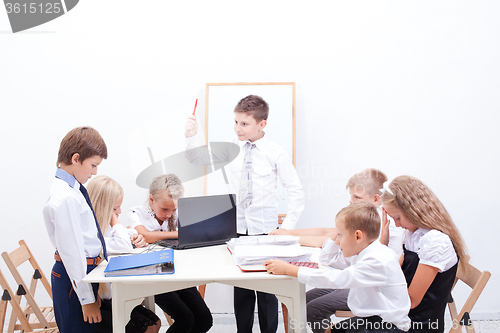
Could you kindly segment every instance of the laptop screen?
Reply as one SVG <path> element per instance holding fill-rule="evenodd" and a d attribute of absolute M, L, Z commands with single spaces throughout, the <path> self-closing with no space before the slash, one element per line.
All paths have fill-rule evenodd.
<path fill-rule="evenodd" d="M 236 203 L 235 194 L 226 194 L 222 195 L 181 198 L 178 201 L 178 227 L 179 243 L 177 249 L 198 247 L 210 245 L 222 244 L 232 238 L 236 237 Z"/>

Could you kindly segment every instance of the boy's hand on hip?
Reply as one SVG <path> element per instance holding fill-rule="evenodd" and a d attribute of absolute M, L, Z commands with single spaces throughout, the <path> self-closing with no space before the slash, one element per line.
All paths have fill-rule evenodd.
<path fill-rule="evenodd" d="M 198 127 L 198 122 L 197 124 L 196 116 L 190 114 L 185 124 L 185 136 L 188 138 L 193 136 L 197 133 Z"/>
<path fill-rule="evenodd" d="M 102 317 L 101 318 L 101 313 L 99 303 L 97 300 L 96 302 L 84 305 L 82 305 L 83 318 L 85 322 L 91 323 L 97 323 L 101 321 Z"/>

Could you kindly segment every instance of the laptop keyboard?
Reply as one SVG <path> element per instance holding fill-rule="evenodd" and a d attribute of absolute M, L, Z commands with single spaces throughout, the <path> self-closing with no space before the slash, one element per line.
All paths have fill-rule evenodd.
<path fill-rule="evenodd" d="M 290 264 L 301 267 L 316 268 L 318 268 L 318 263 L 314 262 L 289 262 L 289 264 Z"/>
<path fill-rule="evenodd" d="M 163 239 L 165 240 L 160 240 L 154 243 L 156 244 L 165 247 L 171 248 L 176 246 L 179 244 L 179 240 L 177 239 Z"/>

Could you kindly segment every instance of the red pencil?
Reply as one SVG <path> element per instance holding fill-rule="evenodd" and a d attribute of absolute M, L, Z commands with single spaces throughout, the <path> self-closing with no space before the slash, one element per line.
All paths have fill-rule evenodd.
<path fill-rule="evenodd" d="M 198 99 L 197 98 L 195 104 L 194 109 L 192 115 L 194 116 L 196 111 Z"/>

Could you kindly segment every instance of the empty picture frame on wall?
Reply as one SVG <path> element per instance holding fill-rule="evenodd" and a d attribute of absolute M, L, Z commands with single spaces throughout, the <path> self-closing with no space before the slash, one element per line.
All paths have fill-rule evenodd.
<path fill-rule="evenodd" d="M 223 142 L 227 141 L 235 136 L 234 127 L 234 108 L 241 99 L 249 95 L 257 95 L 263 98 L 269 105 L 269 112 L 268 121 L 265 129 L 266 137 L 282 146 L 287 152 L 294 165 L 296 161 L 295 148 L 295 82 L 258 82 L 254 83 L 206 83 L 205 116 L 205 138 L 207 143 L 214 142 Z M 205 193 L 209 195 L 228 193 L 229 190 L 224 180 L 223 170 L 210 173 L 205 176 Z M 285 190 L 278 181 L 278 214 L 286 213 L 287 195 Z"/>

